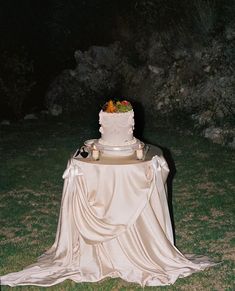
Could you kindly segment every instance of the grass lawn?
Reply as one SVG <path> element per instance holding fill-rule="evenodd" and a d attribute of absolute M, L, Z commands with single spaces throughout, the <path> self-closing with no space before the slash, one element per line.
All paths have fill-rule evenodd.
<path fill-rule="evenodd" d="M 77 147 L 82 145 L 84 140 L 99 137 L 97 125 L 59 119 L 28 121 L 8 126 L 1 127 L 0 146 L 0 275 L 20 270 L 24 267 L 35 262 L 37 257 L 50 247 L 54 241 L 56 230 L 63 184 L 62 175 L 68 159 Z M 144 287 L 145 290 L 235 290 L 234 262 L 235 258 L 235 235 L 234 231 L 235 209 L 235 158 L 234 151 L 214 144 L 200 137 L 177 132 L 173 129 L 165 127 L 144 131 L 144 137 L 149 143 L 161 145 L 170 151 L 176 167 L 176 174 L 173 180 L 173 207 L 177 247 L 184 253 L 204 254 L 221 263 L 215 267 L 179 280 L 172 286 L 160 287 Z M 92 283 L 77 284 L 68 280 L 58 285 L 46 289 L 47 290 L 105 290 L 109 291 L 126 290 L 144 290 L 140 286 L 127 283 L 119 279 L 108 279 L 98 283 Z M 24 287 L 15 287 L 14 290 L 46 290 L 42 287 L 26 286 Z M 3 286 L 1 290 L 11 290 L 11 287 Z"/>

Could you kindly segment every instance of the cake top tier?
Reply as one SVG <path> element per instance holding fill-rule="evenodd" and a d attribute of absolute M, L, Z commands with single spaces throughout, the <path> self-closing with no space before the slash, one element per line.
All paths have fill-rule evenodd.
<path fill-rule="evenodd" d="M 132 106 L 130 102 L 125 100 L 121 101 L 117 101 L 109 100 L 110 101 L 106 102 L 102 108 L 103 111 L 109 113 L 122 113 L 127 112 L 132 110 Z"/>

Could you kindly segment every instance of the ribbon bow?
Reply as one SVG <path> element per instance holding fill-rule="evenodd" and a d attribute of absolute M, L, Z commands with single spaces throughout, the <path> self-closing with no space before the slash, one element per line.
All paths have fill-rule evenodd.
<path fill-rule="evenodd" d="M 80 167 L 76 165 L 69 165 L 69 166 L 65 171 L 62 177 L 64 178 L 62 179 L 70 178 L 68 177 L 74 178 L 74 177 L 83 175 L 83 173 Z"/>

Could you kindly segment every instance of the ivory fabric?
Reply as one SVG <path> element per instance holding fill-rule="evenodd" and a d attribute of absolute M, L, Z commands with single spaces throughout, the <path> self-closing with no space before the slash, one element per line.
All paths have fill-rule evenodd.
<path fill-rule="evenodd" d="M 5 275 L 0 278 L 1 284 L 10 286 L 25 285 L 51 286 L 68 279 L 78 282 L 95 282 L 107 277 L 119 277 L 129 282 L 134 282 L 144 286 L 156 286 L 172 284 L 180 277 L 184 277 L 213 265 L 205 258 L 187 258 L 174 246 L 172 228 L 168 209 L 166 183 L 169 170 L 166 162 L 158 148 L 152 147 L 145 161 L 138 161 L 133 158 L 104 158 L 99 161 L 84 160 L 72 158 L 69 162 L 63 176 L 64 184 L 59 221 L 55 241 L 51 248 L 39 258 L 36 263 L 18 272 Z"/>

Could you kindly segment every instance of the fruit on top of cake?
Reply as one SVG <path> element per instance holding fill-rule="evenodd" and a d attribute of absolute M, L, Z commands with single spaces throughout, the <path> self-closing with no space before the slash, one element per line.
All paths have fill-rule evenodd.
<path fill-rule="evenodd" d="M 116 105 L 118 113 L 119 112 L 127 112 L 131 110 L 132 110 L 132 106 L 130 102 L 126 100 L 122 100 L 124 101 L 119 102 L 121 101 L 117 101 Z"/>
<path fill-rule="evenodd" d="M 107 104 L 106 112 L 111 113 L 113 113 L 117 111 L 117 109 L 113 101 L 111 100 L 109 100 Z"/>
<path fill-rule="evenodd" d="M 111 113 L 118 113 L 127 112 L 131 110 L 132 110 L 132 106 L 130 102 L 126 100 L 121 101 L 117 101 L 109 100 L 110 101 L 106 102 L 102 109 L 104 112 Z"/>

